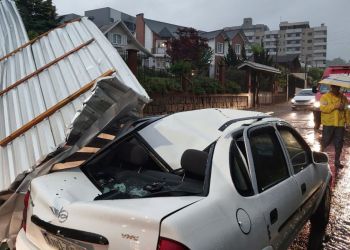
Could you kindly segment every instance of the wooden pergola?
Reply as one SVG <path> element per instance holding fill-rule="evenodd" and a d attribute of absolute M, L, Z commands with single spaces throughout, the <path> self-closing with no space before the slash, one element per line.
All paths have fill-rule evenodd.
<path fill-rule="evenodd" d="M 252 73 L 255 72 L 257 76 L 259 73 L 270 74 L 281 74 L 281 72 L 279 69 L 269 66 L 262 64 L 257 63 L 249 61 L 244 61 L 240 66 L 239 64 L 238 69 L 245 70 L 247 73 L 248 71 L 248 92 L 249 94 L 253 93 L 253 106 L 255 106 L 255 100 L 256 94 L 253 88 L 252 81 Z"/>

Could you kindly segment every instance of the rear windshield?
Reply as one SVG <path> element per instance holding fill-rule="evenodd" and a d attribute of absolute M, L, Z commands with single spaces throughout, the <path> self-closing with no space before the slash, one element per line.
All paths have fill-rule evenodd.
<path fill-rule="evenodd" d="M 150 151 L 147 145 L 136 134 L 125 140 L 110 146 L 102 153 L 82 168 L 83 171 L 101 192 L 102 194 L 95 197 L 95 200 L 128 199 L 153 197 L 160 196 L 176 196 L 195 195 L 203 196 L 204 176 L 200 176 L 190 171 L 192 169 L 180 169 L 176 171 L 169 171 L 165 166 L 163 161 L 156 156 L 154 152 Z M 194 166 L 197 163 L 193 162 Z"/>

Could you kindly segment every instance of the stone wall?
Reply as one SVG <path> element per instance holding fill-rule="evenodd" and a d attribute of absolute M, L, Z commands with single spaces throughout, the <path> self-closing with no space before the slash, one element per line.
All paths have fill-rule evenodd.
<path fill-rule="evenodd" d="M 166 114 L 197 109 L 212 108 L 224 108 L 245 109 L 249 108 L 249 94 L 242 94 L 234 95 L 224 94 L 222 95 L 155 95 L 151 96 L 153 101 L 144 108 L 144 113 L 149 115 L 162 114 Z"/>

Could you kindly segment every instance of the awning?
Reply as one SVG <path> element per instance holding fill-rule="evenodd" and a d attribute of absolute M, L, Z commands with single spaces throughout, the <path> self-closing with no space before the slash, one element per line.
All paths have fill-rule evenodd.
<path fill-rule="evenodd" d="M 276 74 L 281 74 L 281 71 L 279 69 L 262 64 L 257 63 L 249 61 L 246 61 L 239 66 L 238 65 L 238 69 L 242 69 L 249 68 L 259 71 L 261 71 Z"/>

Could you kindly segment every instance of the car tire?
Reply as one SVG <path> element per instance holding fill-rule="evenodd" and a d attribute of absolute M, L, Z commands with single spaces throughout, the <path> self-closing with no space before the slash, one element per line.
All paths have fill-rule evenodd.
<path fill-rule="evenodd" d="M 311 216 L 310 221 L 311 225 L 308 246 L 308 250 L 318 250 L 322 249 L 322 243 L 325 236 L 325 234 L 327 226 L 329 219 L 331 200 L 331 193 L 329 185 L 326 189 L 321 201 L 318 207 L 313 215 Z"/>

